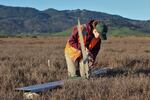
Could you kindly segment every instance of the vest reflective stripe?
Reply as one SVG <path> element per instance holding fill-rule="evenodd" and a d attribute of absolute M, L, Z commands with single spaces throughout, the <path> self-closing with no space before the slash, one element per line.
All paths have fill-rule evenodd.
<path fill-rule="evenodd" d="M 93 38 L 90 43 L 89 48 L 90 49 L 92 49 L 97 43 L 100 39 L 101 38 Z"/>
<path fill-rule="evenodd" d="M 101 38 L 93 38 L 90 43 L 89 46 L 90 51 L 97 43 L 100 39 Z M 84 41 L 84 44 L 86 44 L 86 36 L 83 37 Z M 78 37 L 79 44 L 80 46 L 80 42 Z"/>

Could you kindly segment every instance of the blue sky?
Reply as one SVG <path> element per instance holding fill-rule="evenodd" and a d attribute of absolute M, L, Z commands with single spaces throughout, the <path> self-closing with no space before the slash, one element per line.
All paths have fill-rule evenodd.
<path fill-rule="evenodd" d="M 150 0 L 52 0 L 54 1 L 50 0 L 0 0 L 0 4 L 3 5 L 11 6 L 28 7 L 37 8 L 35 9 L 44 10 L 50 8 L 54 8 L 58 10 L 66 10 L 81 9 L 85 9 L 95 11 L 106 12 L 104 13 L 114 14 L 129 18 L 133 19 L 146 20 L 150 20 Z"/>

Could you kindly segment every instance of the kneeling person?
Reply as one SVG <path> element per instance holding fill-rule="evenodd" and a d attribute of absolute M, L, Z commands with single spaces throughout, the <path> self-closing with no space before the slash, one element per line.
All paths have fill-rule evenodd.
<path fill-rule="evenodd" d="M 67 64 L 68 72 L 68 76 L 71 77 L 76 77 L 80 76 L 84 78 L 89 78 L 89 74 L 86 72 L 89 72 L 90 67 L 92 67 L 96 58 L 97 55 L 100 49 L 101 41 L 101 39 L 107 39 L 106 35 L 107 31 L 107 26 L 103 23 L 98 20 L 92 20 L 85 24 L 81 25 L 81 29 L 83 37 L 84 43 L 85 49 L 86 47 L 86 51 L 88 54 L 88 60 L 85 64 L 85 60 L 84 62 L 81 51 L 81 46 L 79 38 L 78 29 L 78 27 L 76 26 L 74 27 L 71 35 L 68 41 L 67 42 L 65 49 L 65 56 Z"/>

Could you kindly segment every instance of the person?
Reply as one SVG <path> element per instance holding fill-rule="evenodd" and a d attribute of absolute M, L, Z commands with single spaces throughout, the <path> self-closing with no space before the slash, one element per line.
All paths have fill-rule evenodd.
<path fill-rule="evenodd" d="M 89 71 L 90 68 L 92 68 L 95 61 L 97 55 L 100 49 L 101 43 L 101 39 L 107 40 L 106 32 L 107 34 L 107 25 L 106 25 L 102 22 L 98 20 L 90 20 L 89 22 L 80 26 L 81 28 L 82 33 L 84 42 L 84 47 L 85 45 L 86 50 L 88 53 L 88 60 L 87 64 L 84 64 L 84 61 L 82 55 L 80 42 L 79 37 L 78 31 L 78 27 L 77 25 L 73 27 L 73 30 L 71 35 L 66 44 L 65 51 L 65 55 L 67 66 L 68 72 L 68 76 L 71 77 L 78 77 L 80 76 L 84 78 L 89 78 L 89 74 L 88 76 L 86 72 Z M 88 66 L 88 69 L 84 69 L 87 68 Z"/>

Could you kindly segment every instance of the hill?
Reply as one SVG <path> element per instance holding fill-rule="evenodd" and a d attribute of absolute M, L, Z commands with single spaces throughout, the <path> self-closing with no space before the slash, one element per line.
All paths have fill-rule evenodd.
<path fill-rule="evenodd" d="M 28 33 L 33 34 L 43 34 L 52 33 L 61 32 L 68 29 L 74 25 L 77 24 L 77 18 L 80 17 L 81 21 L 81 23 L 84 23 L 91 19 L 100 19 L 106 21 L 110 28 L 110 29 L 126 28 L 130 30 L 135 30 L 140 32 L 149 33 L 150 33 L 150 20 L 145 21 L 139 20 L 134 20 L 122 17 L 118 15 L 113 15 L 101 12 L 92 11 L 86 10 L 79 10 L 81 9 L 73 10 L 62 10 L 60 11 L 52 8 L 42 11 L 37 10 L 37 9 L 25 7 L 13 7 L 0 5 L 0 34 L 24 34 Z"/>

